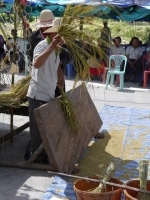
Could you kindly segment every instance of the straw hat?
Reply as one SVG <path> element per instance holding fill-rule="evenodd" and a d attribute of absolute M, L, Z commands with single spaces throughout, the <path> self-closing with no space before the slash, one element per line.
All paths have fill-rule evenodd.
<path fill-rule="evenodd" d="M 40 21 L 36 23 L 33 25 L 39 28 L 44 27 L 48 27 L 52 25 L 53 23 L 54 18 L 55 20 L 54 14 L 52 13 L 53 12 L 47 9 L 43 10 L 42 10 L 40 14 L 39 20 Z"/>
<path fill-rule="evenodd" d="M 57 32 L 60 24 L 61 20 L 60 18 L 55 18 L 53 21 L 53 22 L 50 28 L 49 28 L 45 31 L 43 32 L 46 33 L 50 33 Z"/>

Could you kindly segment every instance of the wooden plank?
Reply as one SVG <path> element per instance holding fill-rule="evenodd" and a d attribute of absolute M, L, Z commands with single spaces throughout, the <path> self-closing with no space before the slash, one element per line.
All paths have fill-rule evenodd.
<path fill-rule="evenodd" d="M 23 162 L 24 161 L 20 162 L 22 161 L 16 161 L 4 160 L 0 160 L 0 166 L 13 167 L 27 169 L 43 170 L 44 171 L 55 171 L 54 167 L 53 166 L 49 164 L 29 163 L 25 161 Z"/>
<path fill-rule="evenodd" d="M 12 132 L 12 130 L 8 133 L 5 135 L 0 137 L 0 144 L 4 143 L 5 142 L 11 138 L 12 138 L 23 131 L 24 130 L 29 127 L 29 122 L 26 122 L 26 123 L 19 127 L 15 129 L 14 128 Z"/>
<path fill-rule="evenodd" d="M 24 102 L 26 103 L 20 104 L 17 108 L 16 106 L 12 106 L 0 105 L 0 113 L 9 114 L 11 113 L 11 109 L 13 108 L 13 115 L 28 116 L 28 102 Z"/>
<path fill-rule="evenodd" d="M 26 104 L 21 104 L 20 107 L 6 106 L 0 105 L 0 113 L 10 114 L 10 131 L 5 135 L 0 137 L 0 144 L 8 140 L 10 140 L 10 143 L 13 143 L 13 137 L 20 133 L 24 130 L 29 127 L 29 122 L 27 122 L 21 126 L 15 129 L 14 130 L 14 125 L 13 121 L 14 115 L 17 115 L 28 116 L 28 105 Z"/>
<path fill-rule="evenodd" d="M 102 121 L 95 107 L 85 86 L 82 85 L 66 93 L 68 97 L 72 104 L 78 119 L 78 133 L 76 134 L 72 132 L 65 117 L 60 103 L 60 99 L 58 98 L 42 106 L 35 110 L 35 115 L 36 119 L 44 146 L 50 160 L 55 169 L 60 172 L 68 173 L 72 173 L 75 164 L 78 160 L 80 156 L 83 151 L 88 145 L 91 140 L 98 132 L 102 124 Z"/>

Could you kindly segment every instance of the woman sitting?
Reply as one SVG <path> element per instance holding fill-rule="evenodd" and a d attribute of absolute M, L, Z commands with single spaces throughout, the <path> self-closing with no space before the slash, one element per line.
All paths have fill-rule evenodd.
<path fill-rule="evenodd" d="M 125 77 L 125 79 L 128 81 L 129 80 L 133 82 L 136 82 L 136 79 L 141 72 L 142 74 L 142 66 L 141 59 L 143 54 L 139 39 L 137 37 L 133 37 L 130 42 L 130 44 L 127 48 L 126 51 L 126 55 L 128 60 L 126 68 Z"/>

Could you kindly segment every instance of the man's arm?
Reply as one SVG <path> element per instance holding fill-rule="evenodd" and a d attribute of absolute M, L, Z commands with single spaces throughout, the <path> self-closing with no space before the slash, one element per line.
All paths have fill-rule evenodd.
<path fill-rule="evenodd" d="M 61 39 L 60 35 L 56 35 L 52 40 L 51 44 L 44 50 L 46 51 L 44 51 L 39 55 L 35 57 L 33 62 L 33 66 L 38 69 L 39 68 L 42 66 L 43 66 L 43 65 L 49 56 L 57 47 L 61 41 Z"/>

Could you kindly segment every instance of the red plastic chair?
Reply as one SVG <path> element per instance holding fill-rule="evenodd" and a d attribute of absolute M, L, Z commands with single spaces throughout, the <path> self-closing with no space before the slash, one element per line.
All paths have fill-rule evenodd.
<path fill-rule="evenodd" d="M 103 68 L 101 67 L 96 67 L 98 68 L 92 67 L 90 67 L 90 74 L 95 76 L 100 77 L 100 76 L 103 72 Z"/>
<path fill-rule="evenodd" d="M 94 62 L 92 59 L 89 64 L 90 64 L 90 69 L 89 67 L 90 75 L 100 77 L 102 74 L 103 76 L 104 71 L 104 67 L 105 67 L 103 62 L 99 64 L 98 68 L 97 65 L 96 67 Z"/>
<path fill-rule="evenodd" d="M 148 80 L 148 76 L 150 73 L 150 67 L 149 65 L 148 69 L 145 70 L 145 64 L 148 58 L 147 55 L 144 55 L 142 59 L 143 63 L 144 79 L 143 81 L 143 85 L 146 89 Z"/>
<path fill-rule="evenodd" d="M 150 75 L 150 70 L 146 70 L 145 72 L 144 70 L 144 80 L 143 85 L 146 89 L 148 78 L 149 73 Z"/>

